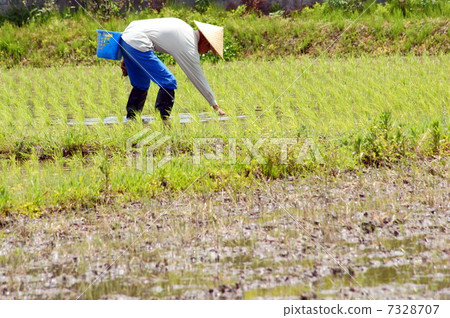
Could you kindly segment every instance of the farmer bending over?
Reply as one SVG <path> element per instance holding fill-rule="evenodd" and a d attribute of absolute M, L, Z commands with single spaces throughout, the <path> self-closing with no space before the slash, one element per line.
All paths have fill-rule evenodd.
<path fill-rule="evenodd" d="M 120 43 L 123 55 L 123 59 L 121 67 L 124 76 L 129 75 L 130 81 L 133 88 L 129 96 L 127 107 L 127 118 L 134 119 L 137 113 L 142 111 L 150 84 L 150 79 L 160 87 L 156 100 L 155 107 L 159 111 L 163 120 L 167 120 L 173 107 L 177 83 L 176 78 L 154 53 L 154 51 L 171 54 L 175 60 L 190 80 L 209 103 L 221 116 L 225 115 L 218 105 L 200 66 L 200 54 L 204 54 L 211 50 L 214 55 L 219 54 L 223 59 L 223 28 L 216 26 L 194 21 L 200 31 L 195 30 L 182 20 L 175 18 L 162 18 L 133 21 L 123 32 Z"/>

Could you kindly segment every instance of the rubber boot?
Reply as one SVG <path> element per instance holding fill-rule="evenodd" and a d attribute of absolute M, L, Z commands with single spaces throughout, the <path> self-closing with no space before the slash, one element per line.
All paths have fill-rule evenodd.
<path fill-rule="evenodd" d="M 128 102 L 126 107 L 127 111 L 127 119 L 134 119 L 136 118 L 136 114 L 142 112 L 143 107 L 147 96 L 147 91 L 143 91 L 133 87 L 133 88 L 129 96 Z"/>
<path fill-rule="evenodd" d="M 160 88 L 156 99 L 155 107 L 160 113 L 161 117 L 165 122 L 170 116 L 171 111 L 174 104 L 175 96 L 175 91 L 174 89 L 170 89 Z"/>

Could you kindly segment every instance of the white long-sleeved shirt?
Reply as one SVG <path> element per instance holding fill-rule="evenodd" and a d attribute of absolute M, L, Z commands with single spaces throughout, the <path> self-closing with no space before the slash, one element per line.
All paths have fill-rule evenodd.
<path fill-rule="evenodd" d="M 176 18 L 160 18 L 156 19 L 138 20 L 130 23 L 123 33 L 122 38 L 125 42 L 137 50 L 144 52 L 151 50 L 172 55 L 175 60 L 193 84 L 205 98 L 211 106 L 217 105 L 214 95 L 208 83 L 200 66 L 200 56 L 198 50 L 199 32 L 195 30 L 185 22 Z"/>

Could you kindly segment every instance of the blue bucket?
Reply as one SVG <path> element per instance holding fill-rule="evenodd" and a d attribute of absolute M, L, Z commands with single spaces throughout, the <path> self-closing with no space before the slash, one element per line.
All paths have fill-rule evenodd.
<path fill-rule="evenodd" d="M 97 57 L 114 60 L 120 60 L 122 57 L 122 55 L 119 44 L 122 33 L 120 32 L 116 32 L 101 30 L 97 30 Z"/>

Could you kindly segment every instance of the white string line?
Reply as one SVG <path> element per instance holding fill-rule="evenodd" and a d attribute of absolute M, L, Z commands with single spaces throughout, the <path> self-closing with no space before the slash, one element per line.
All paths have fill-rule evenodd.
<path fill-rule="evenodd" d="M 270 108 L 271 108 L 276 101 L 282 96 L 283 96 L 290 87 L 301 77 L 302 77 L 305 72 L 309 70 L 309 68 L 315 64 L 322 56 L 324 54 L 335 44 L 350 27 L 373 5 L 377 0 L 374 0 L 355 20 L 351 22 L 351 23 L 334 41 L 316 58 L 313 61 L 283 92 L 261 113 L 259 115 L 252 123 L 253 124 Z"/>
<path fill-rule="evenodd" d="M 303 72 L 268 106 L 258 117 L 253 123 L 261 117 L 263 113 L 267 111 L 300 77 L 325 53 L 329 50 L 330 47 L 334 45 L 345 32 L 376 2 L 375 0 L 337 37 L 335 41 L 326 48 Z M 100 278 L 120 259 L 129 248 L 129 247 L 119 255 L 101 274 L 97 276 L 95 280 L 78 296 L 77 300 L 81 298 L 90 288 Z M 146 69 L 118 42 L 113 38 L 112 38 L 123 50 L 127 52 L 132 59 L 152 78 L 152 80 L 170 96 L 173 98 L 167 91 L 166 89 L 162 87 Z M 328 253 L 320 243 L 318 243 L 321 249 L 325 251 L 352 279 L 362 288 L 363 288 L 358 281 L 355 280 L 350 274 L 333 256 Z M 103 30 L 104 28 L 101 23 L 97 20 L 76 0 L 75 1 Z M 172 204 L 169 208 L 193 185 L 201 176 L 199 176 L 194 180 Z M 282 208 L 294 221 L 296 223 L 306 231 L 306 230 L 283 206 Z M 162 216 L 168 214 L 166 212 L 159 215 L 149 226 L 149 227 L 159 220 Z M 142 237 L 143 233 L 145 233 L 149 230 L 147 230 L 142 233 L 133 241 L 131 245 L 134 245 L 138 239 Z M 184 110 L 185 108 L 181 104 L 180 105 Z"/>
<path fill-rule="evenodd" d="M 342 266 L 319 242 L 314 242 L 334 261 L 354 282 L 358 283 L 357 284 L 362 290 L 367 292 L 367 294 L 371 300 L 374 300 L 370 295 L 367 289 L 360 284 L 350 273 L 347 269 Z M 281 209 L 299 226 L 300 226 L 302 230 L 304 230 L 310 237 L 312 240 L 312 233 L 307 230 L 284 206 L 280 205 Z M 274 201 L 276 202 L 275 198 L 270 191 L 268 191 Z M 254 181 L 261 187 L 263 187 L 258 181 Z M 267 191 L 268 190 L 270 189 L 268 187 L 264 187 Z"/>
<path fill-rule="evenodd" d="M 171 95 L 165 88 L 160 85 L 158 81 L 156 81 L 152 75 L 134 58 L 114 37 L 111 37 L 118 45 L 121 49 L 128 53 L 128 54 L 139 67 L 161 88 L 174 100 L 174 104 L 176 102 L 181 108 L 187 112 L 190 112 L 186 108 L 175 100 L 174 96 Z M 90 13 L 86 8 L 85 9 L 78 0 L 74 0 L 87 14 L 90 18 L 96 22 L 102 29 L 106 28 L 92 15 Z M 191 115 L 191 117 L 197 124 L 199 123 L 195 117 Z M 110 34 L 108 31 L 104 30 Z"/>
<path fill-rule="evenodd" d="M 285 94 L 287 90 L 295 84 L 295 82 L 319 60 L 342 36 L 370 7 L 377 1 L 375 0 L 352 22 L 317 58 L 316 57 L 313 61 L 288 87 L 258 116 L 252 123 L 253 124 L 270 108 L 272 107 L 275 102 Z M 317 245 L 345 272 L 359 287 L 367 292 L 367 294 L 371 300 L 374 300 L 370 295 L 367 289 L 362 286 L 359 281 L 358 281 L 349 273 L 348 269 L 344 268 L 320 243 L 316 242 Z M 311 237 L 312 233 L 307 230 L 284 206 L 281 206 L 281 209 L 299 226 Z M 259 182 L 255 180 L 256 183 L 261 186 Z M 273 200 L 275 198 L 271 195 Z"/>
<path fill-rule="evenodd" d="M 76 299 L 77 300 L 78 300 L 91 288 L 93 284 L 97 282 L 106 272 L 110 270 L 113 265 L 128 251 L 130 247 L 134 246 L 137 241 L 141 238 L 144 233 L 147 233 L 151 226 L 155 224 L 161 217 L 168 214 L 168 212 L 164 212 L 154 219 L 153 222 L 148 225 L 147 229 L 137 236 L 125 250 L 121 252 L 117 258 L 115 258 L 113 262 L 100 274 L 96 277 L 94 281 L 92 281 L 89 285 Z M 200 176 L 199 176 L 180 194 L 167 209 L 167 210 L 171 209 L 178 199 L 182 197 L 195 182 L 202 177 L 206 175 L 206 173 Z M 149 211 L 143 216 L 147 215 L 150 211 Z"/>
<path fill-rule="evenodd" d="M 252 123 L 253 124 L 270 108 L 272 107 L 274 103 L 284 95 L 289 88 L 293 86 L 297 80 L 317 62 L 342 36 L 366 11 L 377 1 L 375 0 L 356 18 L 356 19 L 352 21 L 350 25 L 315 59 L 313 61 L 291 84 L 270 104 Z M 316 243 L 328 256 L 332 258 L 335 263 L 355 282 L 361 288 L 366 291 L 370 299 L 373 300 L 368 291 L 349 273 L 348 269 L 344 268 L 320 243 L 316 242 Z M 281 209 L 299 226 L 311 237 L 312 233 L 307 230 L 284 206 L 281 206 Z M 255 182 L 261 186 L 259 182 L 255 180 Z M 275 198 L 271 195 L 273 200 Z"/>
<path fill-rule="evenodd" d="M 375 0 L 356 18 L 356 19 L 352 21 L 350 25 L 315 59 L 313 61 L 291 84 L 270 104 L 252 123 L 253 124 L 270 108 L 272 107 L 274 103 L 284 95 L 289 88 L 293 86 L 297 80 L 317 62 L 342 36 L 366 11 L 377 1 Z M 373 299 L 365 288 L 349 273 L 348 269 L 344 268 L 320 243 L 316 242 L 317 245 L 345 272 L 359 287 L 366 291 L 370 299 L 373 300 Z M 312 233 L 307 230 L 284 206 L 281 206 L 281 209 L 299 226 L 311 237 Z M 261 186 L 259 182 L 255 180 L 256 183 Z M 273 200 L 275 198 L 271 195 Z"/>

